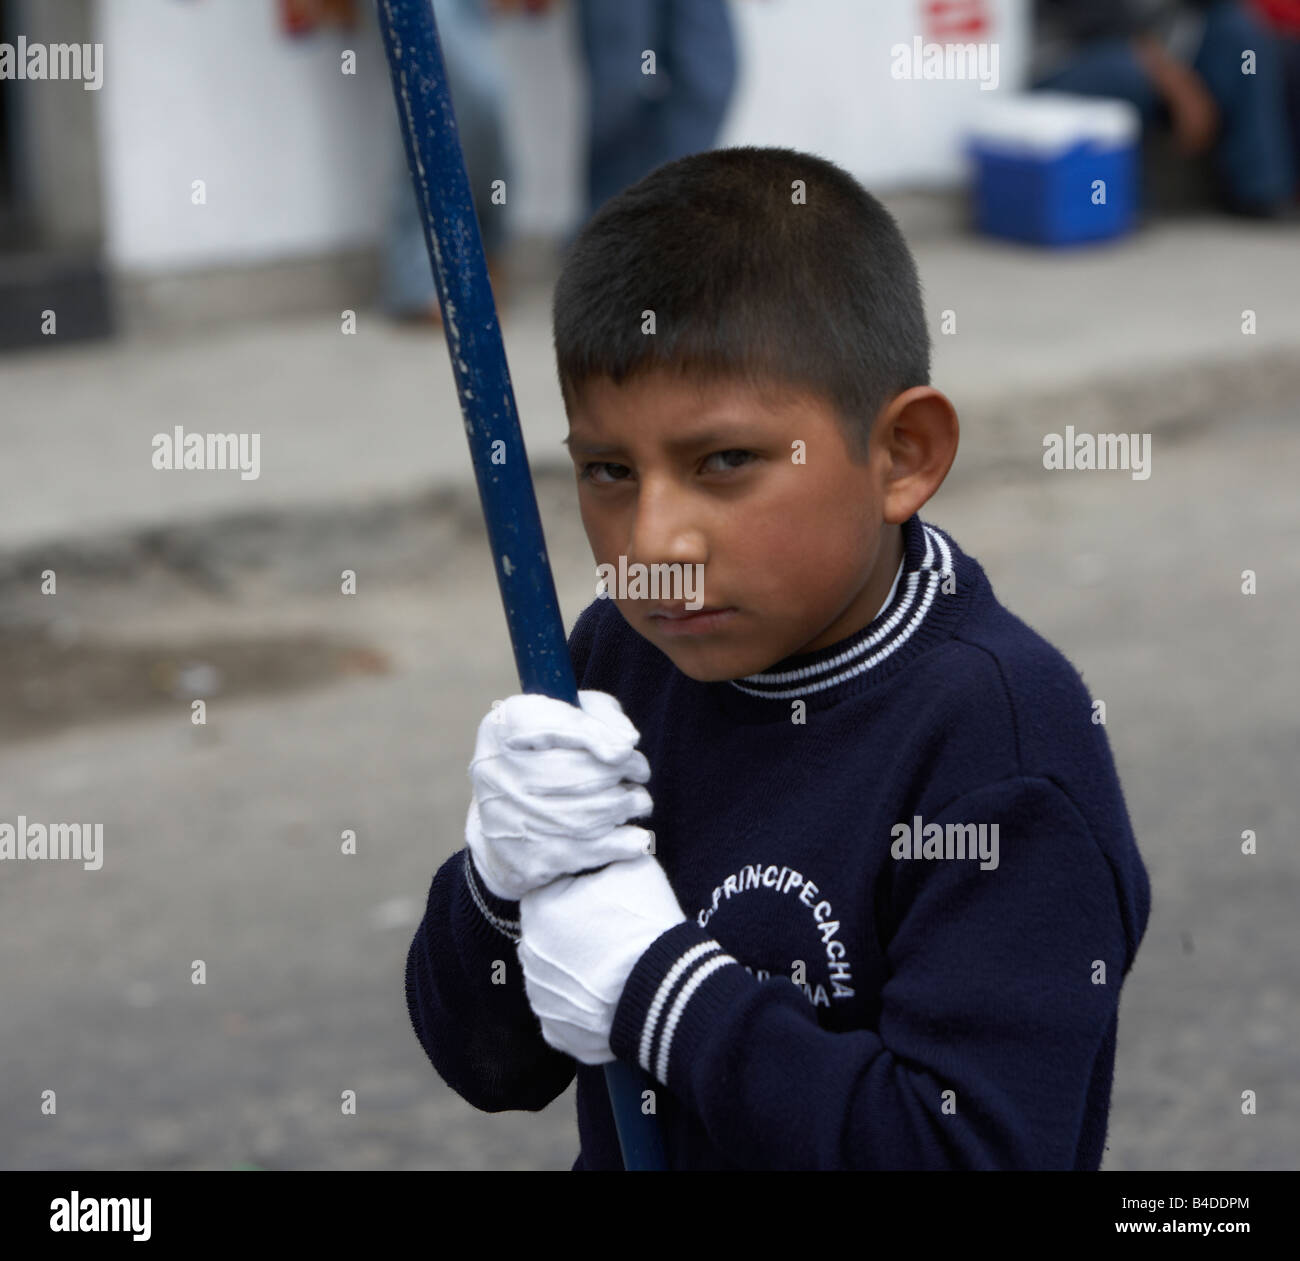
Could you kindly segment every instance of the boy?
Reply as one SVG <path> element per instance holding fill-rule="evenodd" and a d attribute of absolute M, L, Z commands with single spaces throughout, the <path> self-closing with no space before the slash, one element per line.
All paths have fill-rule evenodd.
<path fill-rule="evenodd" d="M 538 696 L 511 696 L 483 719 L 473 763 L 467 846 L 439 868 L 407 964 L 407 996 L 415 1032 L 441 1077 L 480 1110 L 541 1109 L 578 1077 L 579 1170 L 622 1167 L 601 1064 L 622 1057 L 655 1078 L 655 1109 L 671 1169 L 1098 1169 L 1106 1135 L 1120 990 L 1147 924 L 1151 896 L 1103 729 L 1075 667 L 998 603 L 979 564 L 917 513 L 942 484 L 956 453 L 959 426 L 951 402 L 929 386 L 929 340 L 914 262 L 891 216 L 838 166 L 793 150 L 743 148 L 700 153 L 665 165 L 606 204 L 569 251 L 554 299 L 555 342 L 584 524 L 597 562 L 623 586 L 583 610 L 570 641 L 582 708 Z M 703 575 L 699 598 L 630 581 L 638 566 Z"/>

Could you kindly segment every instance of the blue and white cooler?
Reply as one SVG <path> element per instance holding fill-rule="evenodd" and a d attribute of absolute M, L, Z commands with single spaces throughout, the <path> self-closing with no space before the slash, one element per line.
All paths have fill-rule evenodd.
<path fill-rule="evenodd" d="M 972 192 L 975 228 L 990 235 L 1050 246 L 1063 246 L 1121 236 L 1135 227 L 1139 199 L 1141 118 L 1137 109 L 1126 101 L 1047 92 L 1035 92 L 986 102 L 967 129 L 967 154 L 972 163 Z"/>

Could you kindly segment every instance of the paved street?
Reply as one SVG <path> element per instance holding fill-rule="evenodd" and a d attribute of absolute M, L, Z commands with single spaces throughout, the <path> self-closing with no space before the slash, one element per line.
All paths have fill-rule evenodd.
<path fill-rule="evenodd" d="M 480 1115 L 440 1083 L 411 1032 L 402 994 L 405 953 L 435 866 L 461 845 L 474 727 L 492 699 L 518 690 L 484 543 L 469 514 L 434 508 L 396 512 L 351 532 L 311 531 L 209 581 L 158 565 L 120 583 L 85 577 L 61 581 L 56 601 L 11 589 L 0 678 L 20 673 L 0 755 L 0 817 L 103 820 L 106 858 L 99 872 L 66 863 L 7 864 L 0 878 L 0 1166 L 7 1168 L 568 1168 L 577 1149 L 571 1090 L 541 1114 Z M 1295 910 L 1299 894 L 1295 625 L 1300 616 L 1299 405 L 1162 432 L 1146 482 L 1122 472 L 1046 472 L 1028 458 L 999 472 L 955 473 L 922 515 L 944 526 L 982 563 L 1002 601 L 1063 650 L 1108 707 L 1108 731 L 1154 893 L 1152 922 L 1124 994 L 1106 1169 L 1293 1169 L 1300 1165 L 1300 1003 Z M 544 479 L 540 492 L 562 605 L 569 625 L 591 593 L 592 570 L 568 483 Z M 178 673 L 210 691 L 207 728 L 193 728 Z M 358 596 L 337 594 L 341 569 L 358 571 Z M 358 832 L 357 856 L 339 854 L 343 828 Z M 1242 830 L 1258 833 L 1258 856 L 1240 855 Z M 1258 595 L 1241 595 L 1241 570 L 1257 572 Z M 57 1116 L 41 1115 L 41 1091 L 57 1091 Z M 190 984 L 192 960 L 206 961 L 207 986 Z M 357 1091 L 357 1115 L 340 1114 L 343 1090 Z M 1258 1115 L 1241 1115 L 1243 1090 L 1256 1091 Z M 967 426 L 962 449 L 979 447 L 979 427 Z"/>

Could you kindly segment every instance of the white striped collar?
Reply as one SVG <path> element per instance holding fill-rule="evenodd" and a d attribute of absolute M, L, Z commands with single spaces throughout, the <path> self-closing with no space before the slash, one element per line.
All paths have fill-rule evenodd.
<path fill-rule="evenodd" d="M 870 624 L 838 644 L 812 654 L 788 658 L 770 670 L 729 681 L 732 687 L 751 696 L 774 700 L 788 700 L 826 692 L 873 669 L 898 652 L 918 635 L 939 594 L 945 576 L 954 574 L 952 543 L 942 532 L 913 516 L 904 526 L 904 561 L 886 606 Z"/>

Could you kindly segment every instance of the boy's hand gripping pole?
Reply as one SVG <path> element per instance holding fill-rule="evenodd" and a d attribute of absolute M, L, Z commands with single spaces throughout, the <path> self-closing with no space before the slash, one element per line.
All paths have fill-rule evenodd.
<path fill-rule="evenodd" d="M 544 694 L 577 705 L 578 697 L 531 478 L 430 0 L 378 0 L 378 13 L 411 176 L 415 186 L 461 408 L 522 691 Z M 606 1081 L 626 1169 L 664 1169 L 665 1161 L 656 1119 L 641 1112 L 642 1091 L 654 1085 L 635 1067 L 618 1060 L 605 1065 Z"/>

